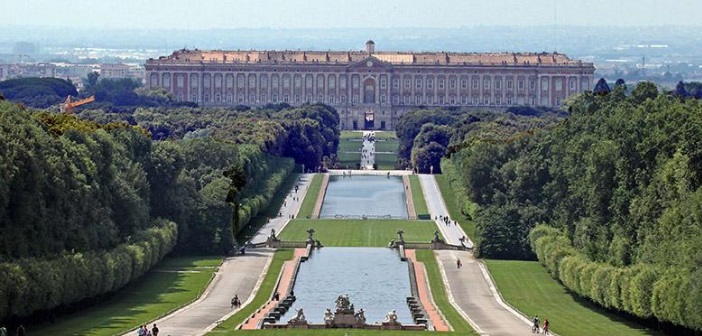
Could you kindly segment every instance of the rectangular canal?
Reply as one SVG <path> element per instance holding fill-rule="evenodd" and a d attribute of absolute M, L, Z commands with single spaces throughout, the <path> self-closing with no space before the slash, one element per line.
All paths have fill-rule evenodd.
<path fill-rule="evenodd" d="M 320 213 L 320 218 L 361 218 L 365 217 L 369 218 L 408 219 L 405 190 L 404 190 L 401 176 L 335 175 L 331 175 Z"/>

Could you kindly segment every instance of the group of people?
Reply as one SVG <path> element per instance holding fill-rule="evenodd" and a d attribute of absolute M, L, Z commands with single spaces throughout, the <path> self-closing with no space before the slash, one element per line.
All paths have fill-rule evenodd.
<path fill-rule="evenodd" d="M 26 335 L 26 331 L 23 325 L 19 325 L 17 329 L 16 334 L 18 336 L 24 336 Z M 0 336 L 8 336 L 8 332 L 5 326 L 1 326 L 0 329 Z"/>
<path fill-rule="evenodd" d="M 542 325 L 540 327 L 540 321 L 538 315 L 536 315 L 533 319 L 532 333 L 538 333 L 542 330 L 544 334 L 548 334 L 549 332 L 549 323 L 548 319 L 545 318 Z"/>
<path fill-rule="evenodd" d="M 233 298 L 231 300 L 231 309 L 238 308 L 241 306 L 241 302 L 236 293 Z"/>
<path fill-rule="evenodd" d="M 148 326 L 144 324 L 140 326 L 137 330 L 137 336 L 158 336 L 159 332 L 159 329 L 155 323 L 154 323 L 152 328 L 149 331 Z"/>

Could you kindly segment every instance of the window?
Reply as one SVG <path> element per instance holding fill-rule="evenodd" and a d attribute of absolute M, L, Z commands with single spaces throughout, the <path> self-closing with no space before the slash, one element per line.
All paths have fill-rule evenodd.
<path fill-rule="evenodd" d="M 191 93 L 191 101 L 193 102 L 197 102 L 197 94 L 193 93 L 192 95 Z"/>
<path fill-rule="evenodd" d="M 344 104 L 346 103 L 346 95 L 341 95 L 341 103 Z"/>
<path fill-rule="evenodd" d="M 273 94 L 272 97 L 272 102 L 274 103 L 278 103 L 278 96 L 277 94 Z"/>
<path fill-rule="evenodd" d="M 322 94 L 319 94 L 317 97 L 317 102 L 322 103 L 324 102 L 324 99 Z"/>
<path fill-rule="evenodd" d="M 178 75 L 177 78 L 177 87 L 180 88 L 184 87 L 184 76 L 182 75 Z"/>
<path fill-rule="evenodd" d="M 226 95 L 227 103 L 231 103 L 230 104 L 234 101 L 233 100 L 232 94 L 228 94 Z"/>
<path fill-rule="evenodd" d="M 478 105 L 479 101 L 478 103 L 478 98 L 477 96 L 473 96 L 472 99 L 472 105 Z"/>
<path fill-rule="evenodd" d="M 549 88 L 549 82 L 547 78 L 543 78 L 541 82 L 541 89 L 545 91 L 547 91 Z"/>
<path fill-rule="evenodd" d="M 380 102 L 381 104 L 385 104 L 386 102 L 386 97 L 384 94 L 380 96 Z"/>
<path fill-rule="evenodd" d="M 170 88 L 171 84 L 171 78 L 170 74 L 166 73 L 167 74 L 163 74 L 163 86 L 166 88 Z"/>
<path fill-rule="evenodd" d="M 455 89 L 456 87 L 456 79 L 450 79 L 449 84 L 449 88 L 451 89 Z"/>
<path fill-rule="evenodd" d="M 306 101 L 307 103 L 311 103 L 312 101 L 312 95 L 307 95 L 306 97 Z"/>
<path fill-rule="evenodd" d="M 496 79 L 495 82 L 495 88 L 496 90 L 500 90 L 501 88 L 501 81 L 500 79 Z"/>
<path fill-rule="evenodd" d="M 265 94 L 261 94 L 263 95 L 260 95 L 260 103 L 266 103 L 267 101 L 267 96 Z"/>
<path fill-rule="evenodd" d="M 415 79 L 416 89 L 421 89 L 422 87 L 422 80 L 421 78 L 417 78 Z"/>
<path fill-rule="evenodd" d="M 393 88 L 395 89 L 399 89 L 399 78 L 393 78 L 392 80 Z"/>
<path fill-rule="evenodd" d="M 561 78 L 557 78 L 555 81 L 555 88 L 557 92 L 561 92 L 563 89 L 563 80 Z"/>
<path fill-rule="evenodd" d="M 286 76 L 283 77 L 283 88 L 290 88 L 290 77 L 286 75 Z"/>
<path fill-rule="evenodd" d="M 495 104 L 497 105 L 501 105 L 501 95 L 500 97 L 499 95 L 495 97 Z"/>
<path fill-rule="evenodd" d="M 380 79 L 380 87 L 381 89 L 385 89 L 387 84 L 387 80 L 385 76 L 382 76 Z"/>
<path fill-rule="evenodd" d="M 260 80 L 260 85 L 262 88 L 266 88 L 268 84 L 267 77 L 267 76 L 263 75 L 265 76 L 261 76 L 259 82 Z"/>
<path fill-rule="evenodd" d="M 222 84 L 222 77 L 218 75 L 214 77 L 215 87 L 216 88 L 221 88 Z"/>
<path fill-rule="evenodd" d="M 353 95 L 353 104 L 358 104 L 359 99 L 358 95 Z"/>
<path fill-rule="evenodd" d="M 295 102 L 295 103 L 299 103 L 301 102 L 301 98 L 300 95 L 296 95 L 294 96 Z"/>
<path fill-rule="evenodd" d="M 354 76 L 353 78 L 352 76 L 352 86 L 354 89 L 358 89 L 359 87 L 359 78 L 358 76 Z"/>
<path fill-rule="evenodd" d="M 440 105 L 444 105 L 445 101 L 445 97 L 443 96 L 439 96 L 439 98 L 438 96 L 439 100 L 438 104 Z"/>
<path fill-rule="evenodd" d="M 534 90 L 535 90 L 536 81 L 533 79 L 531 79 L 529 85 L 529 89 L 533 91 Z"/>
<path fill-rule="evenodd" d="M 411 97 L 407 96 L 404 96 L 404 104 L 407 105 L 409 104 L 409 98 Z"/>
<path fill-rule="evenodd" d="M 416 95 L 415 98 L 415 104 L 420 104 L 422 103 L 421 98 L 423 98 L 419 95 Z"/>
<path fill-rule="evenodd" d="M 479 86 L 479 84 L 478 79 L 473 79 L 472 82 L 472 89 L 477 90 Z"/>
<path fill-rule="evenodd" d="M 226 87 L 228 88 L 232 88 L 233 86 L 233 76 L 231 75 L 227 75 L 225 81 Z M 277 85 L 276 86 L 277 88 Z"/>
<path fill-rule="evenodd" d="M 438 88 L 440 89 L 444 89 L 445 82 L 443 78 L 440 78 L 438 81 Z"/>
<path fill-rule="evenodd" d="M 158 75 L 154 73 L 152 73 L 150 77 L 150 86 L 154 87 L 157 86 L 158 86 Z"/>
<path fill-rule="evenodd" d="M 301 76 L 298 75 L 294 77 L 294 87 L 297 88 L 301 88 L 302 83 L 302 79 Z"/>
<path fill-rule="evenodd" d="M 489 78 L 485 78 L 483 81 L 483 88 L 486 89 L 490 89 L 491 85 L 491 82 Z"/>
<path fill-rule="evenodd" d="M 289 103 L 289 95 L 285 94 L 283 100 L 283 102 L 288 103 Z"/>
<path fill-rule="evenodd" d="M 466 79 L 462 79 L 461 82 L 461 89 L 467 89 L 467 81 Z"/>
<path fill-rule="evenodd" d="M 569 82 L 570 90 L 573 91 L 576 89 L 576 80 L 573 78 L 571 78 Z"/>
<path fill-rule="evenodd" d="M 347 87 L 347 77 L 343 75 L 341 75 L 339 81 L 339 85 L 340 89 L 345 90 Z"/>
<path fill-rule="evenodd" d="M 398 105 L 399 103 L 399 96 L 393 96 L 393 104 Z"/>
<path fill-rule="evenodd" d="M 511 96 L 508 96 L 507 99 L 507 105 L 513 105 L 513 101 Z"/>
<path fill-rule="evenodd" d="M 490 105 L 490 96 L 484 96 L 483 104 L 486 105 Z"/>
<path fill-rule="evenodd" d="M 193 73 L 190 77 L 190 84 L 191 88 L 197 88 L 198 86 L 198 76 L 194 74 Z"/>
<path fill-rule="evenodd" d="M 410 89 L 410 80 L 409 78 L 405 78 L 404 81 L 404 85 L 405 89 Z"/>
<path fill-rule="evenodd" d="M 210 83 L 211 79 L 209 75 L 205 75 L 203 78 L 203 85 L 205 88 L 209 88 L 210 87 Z"/>
<path fill-rule="evenodd" d="M 467 105 L 468 101 L 468 98 L 464 96 L 462 97 L 461 98 L 461 104 L 463 105 Z"/>
<path fill-rule="evenodd" d="M 334 95 L 330 95 L 328 101 L 330 104 L 334 104 L 335 103 L 335 99 Z"/>
<path fill-rule="evenodd" d="M 206 103 L 210 101 L 210 98 L 209 93 L 205 93 L 204 96 L 204 102 Z"/>
<path fill-rule="evenodd" d="M 506 85 L 507 85 L 507 89 L 510 90 L 514 89 L 513 88 L 513 82 L 510 78 L 510 80 L 507 80 Z"/>
<path fill-rule="evenodd" d="M 429 89 L 433 89 L 433 78 L 428 78 L 427 81 L 427 88 Z"/>
<path fill-rule="evenodd" d="M 256 99 L 255 95 L 249 95 L 249 103 L 255 103 L 255 99 Z"/>
<path fill-rule="evenodd" d="M 328 85 L 330 89 L 335 89 L 336 85 L 336 77 L 332 75 L 333 76 L 329 76 L 328 81 Z"/>
<path fill-rule="evenodd" d="M 518 83 L 518 90 L 524 90 L 524 80 L 519 80 Z"/>
<path fill-rule="evenodd" d="M 216 93 L 215 96 L 215 101 L 216 103 L 220 103 L 221 101 L 221 95 L 220 93 Z"/>
<path fill-rule="evenodd" d="M 324 77 L 321 75 L 320 74 L 317 78 L 317 87 L 319 88 L 323 88 L 324 86 Z"/>
<path fill-rule="evenodd" d="M 455 105 L 456 103 L 456 98 L 452 96 L 451 98 L 450 96 L 450 103 L 451 105 Z"/>
<path fill-rule="evenodd" d="M 313 85 L 313 79 L 311 75 L 307 75 L 306 78 L 305 82 L 305 86 L 307 89 L 311 89 Z"/>

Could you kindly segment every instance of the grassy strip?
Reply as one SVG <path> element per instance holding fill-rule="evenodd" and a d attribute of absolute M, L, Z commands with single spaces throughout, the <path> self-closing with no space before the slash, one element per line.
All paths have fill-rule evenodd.
<path fill-rule="evenodd" d="M 341 131 L 340 138 L 341 139 L 361 139 L 363 136 L 363 132 L 351 131 Z"/>
<path fill-rule="evenodd" d="M 219 334 L 231 332 L 237 326 L 242 323 L 248 318 L 264 304 L 265 304 L 270 297 L 272 292 L 275 287 L 284 262 L 292 259 L 294 254 L 293 249 L 283 249 L 275 252 L 273 259 L 263 280 L 253 300 L 238 312 L 217 326 L 210 334 Z"/>
<path fill-rule="evenodd" d="M 302 204 L 298 212 L 297 218 L 307 218 L 311 216 L 313 212 L 319 193 L 323 180 L 323 174 L 315 174 L 309 186 Z"/>
<path fill-rule="evenodd" d="M 106 336 L 125 333 L 143 323 L 155 320 L 197 299 L 205 289 L 222 261 L 221 257 L 181 257 L 166 259 L 136 282 L 115 293 L 112 297 L 97 305 L 68 316 L 62 317 L 56 324 L 33 327 L 28 332 L 37 335 L 83 335 Z"/>
<path fill-rule="evenodd" d="M 448 179 L 443 175 L 434 175 L 436 181 L 442 195 L 445 204 L 449 212 L 451 218 L 457 220 L 460 225 L 468 236 L 470 238 L 475 242 L 475 223 L 471 220 L 466 219 L 466 216 L 461 213 L 451 188 Z"/>
<path fill-rule="evenodd" d="M 425 200 L 419 179 L 417 175 L 410 175 L 409 178 L 412 195 L 415 211 L 417 215 L 424 214 L 429 214 L 428 208 Z"/>
<path fill-rule="evenodd" d="M 433 251 L 429 250 L 416 250 L 417 261 L 423 262 L 425 266 L 434 302 L 456 332 L 460 332 L 461 335 L 478 335 L 470 325 L 450 303 L 448 299 L 440 271 L 439 266 Z"/>
<path fill-rule="evenodd" d="M 290 222 L 280 234 L 281 240 L 288 240 L 301 241 L 307 238 L 306 229 L 311 228 L 315 229 L 314 237 L 320 240 L 324 246 L 339 246 L 358 247 L 363 246 L 384 247 L 393 239 L 397 239 L 397 231 L 401 228 L 404 232 L 404 239 L 409 242 L 428 242 L 432 239 L 437 228 L 433 221 L 385 220 L 369 219 L 365 220 L 339 219 L 297 219 Z"/>
<path fill-rule="evenodd" d="M 375 157 L 375 163 L 376 163 L 379 170 L 394 170 L 397 159 L 397 155 L 395 154 L 376 154 Z"/>
<path fill-rule="evenodd" d="M 552 331 L 562 335 L 624 335 L 662 335 L 656 332 L 601 309 L 593 303 L 569 292 L 565 287 L 549 276 L 545 268 L 537 262 L 524 261 L 484 260 L 500 291 L 506 301 L 528 316 L 538 315 L 541 320 L 548 318 Z"/>
<path fill-rule="evenodd" d="M 394 336 L 432 335 L 449 336 L 467 335 L 464 333 L 451 332 L 445 333 L 437 333 L 433 331 L 381 331 L 350 329 L 269 329 L 267 330 L 250 330 L 233 332 L 232 334 L 258 336 L 309 336 L 307 335 L 317 336 Z"/>
<path fill-rule="evenodd" d="M 397 139 L 396 133 L 393 131 L 375 131 L 375 138 L 378 139 Z"/>
<path fill-rule="evenodd" d="M 374 145 L 375 145 L 375 152 L 388 152 L 397 153 L 399 148 L 399 141 L 395 139 L 395 140 L 380 141 L 376 141 Z"/>

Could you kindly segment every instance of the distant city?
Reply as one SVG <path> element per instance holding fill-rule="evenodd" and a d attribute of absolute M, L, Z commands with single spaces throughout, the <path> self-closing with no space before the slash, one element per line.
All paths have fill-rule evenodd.
<path fill-rule="evenodd" d="M 688 26 L 625 27 L 544 26 L 532 27 L 470 27 L 455 29 L 399 28 L 375 29 L 242 29 L 220 30 L 93 30 L 66 28 L 0 26 L 4 33 L 0 38 L 0 80 L 22 77 L 52 77 L 67 78 L 79 86 L 89 72 L 99 72 L 102 78 L 131 78 L 144 81 L 144 64 L 147 59 L 167 55 L 178 49 L 269 50 L 359 50 L 359 41 L 372 39 L 385 51 L 507 52 L 554 52 L 565 53 L 571 58 L 594 63 L 596 78 L 603 77 L 612 82 L 620 78 L 629 83 L 645 80 L 650 80 L 662 86 L 672 87 L 679 81 L 702 81 L 702 37 L 698 32 L 700 27 Z"/>

